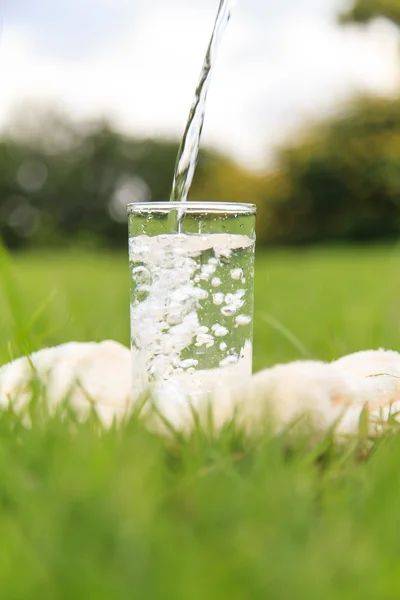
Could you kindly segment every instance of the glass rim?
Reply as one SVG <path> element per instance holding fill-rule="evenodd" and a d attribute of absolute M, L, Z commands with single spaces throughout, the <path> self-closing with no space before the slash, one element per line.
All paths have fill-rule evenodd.
<path fill-rule="evenodd" d="M 163 212 L 167 213 L 173 210 L 180 210 L 184 208 L 186 213 L 201 213 L 199 212 L 222 214 L 226 213 L 251 215 L 256 213 L 256 205 L 249 203 L 214 201 L 189 201 L 185 202 L 175 201 L 149 201 L 143 202 L 131 203 L 127 205 L 127 209 L 128 215 L 138 212 Z"/>

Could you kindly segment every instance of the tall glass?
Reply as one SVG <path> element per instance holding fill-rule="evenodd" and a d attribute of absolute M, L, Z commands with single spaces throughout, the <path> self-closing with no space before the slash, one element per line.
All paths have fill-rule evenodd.
<path fill-rule="evenodd" d="M 214 393 L 216 384 L 234 385 L 235 381 L 243 384 L 251 376 L 252 364 L 253 304 L 255 234 L 255 206 L 250 204 L 203 202 L 148 202 L 128 205 L 129 233 L 129 255 L 131 279 L 131 341 L 135 390 L 143 393 L 150 385 L 153 396 L 172 401 L 184 398 L 189 400 Z"/>

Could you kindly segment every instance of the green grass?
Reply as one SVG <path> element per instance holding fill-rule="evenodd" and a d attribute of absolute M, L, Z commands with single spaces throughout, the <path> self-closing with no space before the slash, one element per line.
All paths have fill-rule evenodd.
<path fill-rule="evenodd" d="M 287 361 L 309 356 L 326 360 L 331 360 L 346 353 L 366 348 L 383 346 L 397 348 L 400 337 L 400 249 L 383 247 L 366 249 L 336 249 L 259 252 L 256 271 L 255 329 L 254 366 L 256 370 L 281 361 Z M 73 340 L 84 341 L 110 338 L 129 345 L 129 311 L 127 258 L 122 254 L 111 255 L 49 254 L 17 255 L 13 261 L 13 272 L 17 283 L 18 309 L 14 319 L 25 324 L 21 335 L 22 341 L 29 332 L 33 349 Z M 15 340 L 12 317 L 5 293 L 0 289 L 0 334 L 3 341 Z M 0 362 L 10 358 L 5 342 L 0 349 Z M 13 354 L 19 354 L 15 342 L 12 346 Z"/>
<path fill-rule="evenodd" d="M 78 424 L 70 413 L 49 417 L 37 401 L 30 406 L 31 429 L 26 429 L 12 411 L 0 415 L 0 599 L 166 599 L 170 600 L 325 599 L 395 600 L 400 597 L 400 439 L 395 428 L 373 444 L 361 434 L 346 447 L 336 447 L 329 434 L 317 447 L 306 437 L 270 436 L 267 424 L 264 435 L 256 439 L 246 436 L 232 423 L 217 435 L 197 429 L 190 439 L 162 439 L 148 432 L 135 416 L 120 429 L 101 433 L 94 415 L 86 424 Z M 381 346 L 397 349 L 400 330 L 400 254 L 396 248 L 263 252 L 258 256 L 256 282 L 255 368 L 308 356 L 330 360 L 350 351 Z M 128 344 L 128 284 L 126 256 L 35 255 L 14 257 L 12 274 L 8 277 L 1 259 L 2 285 L 0 296 L 1 362 L 24 351 L 71 340 L 115 339 Z"/>

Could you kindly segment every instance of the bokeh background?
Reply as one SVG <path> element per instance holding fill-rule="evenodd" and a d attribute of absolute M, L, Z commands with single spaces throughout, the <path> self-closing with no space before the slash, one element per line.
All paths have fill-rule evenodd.
<path fill-rule="evenodd" d="M 71 0 L 67 3 L 44 0 L 3 0 L 0 7 L 2 21 L 0 39 L 0 234 L 9 249 L 77 246 L 94 248 L 126 246 L 126 204 L 134 201 L 168 199 L 177 150 L 218 5 L 218 0 Z M 247 0 L 237 4 L 223 43 L 210 91 L 201 155 L 190 198 L 256 202 L 259 208 L 258 242 L 265 245 L 306 244 L 321 242 L 362 242 L 396 238 L 400 231 L 400 7 L 398 0 L 353 0 L 350 4 L 332 0 Z"/>

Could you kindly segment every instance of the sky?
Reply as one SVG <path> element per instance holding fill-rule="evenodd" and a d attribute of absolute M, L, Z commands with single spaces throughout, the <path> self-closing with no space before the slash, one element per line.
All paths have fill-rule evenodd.
<path fill-rule="evenodd" d="M 17 108 L 31 104 L 56 107 L 77 118 L 107 116 L 123 131 L 142 136 L 158 135 L 181 137 L 220 0 L 61 0 L 0 0 L 0 128 L 6 127 Z M 335 111 L 351 95 L 358 92 L 392 94 L 400 84 L 399 67 L 399 37 L 395 28 L 383 21 L 378 21 L 365 28 L 338 26 L 335 17 L 342 6 L 338 0 L 238 0 L 221 47 L 209 94 L 203 138 L 204 144 L 215 146 L 249 166 L 260 167 L 268 163 L 276 145 L 288 141 L 307 120 Z"/>

